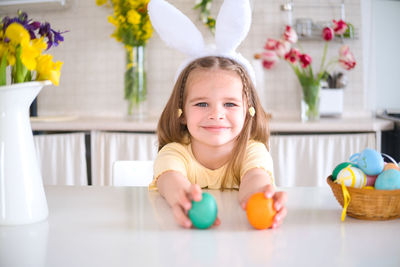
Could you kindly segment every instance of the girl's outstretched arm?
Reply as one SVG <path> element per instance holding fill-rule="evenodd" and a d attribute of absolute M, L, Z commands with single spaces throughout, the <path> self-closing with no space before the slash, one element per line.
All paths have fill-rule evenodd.
<path fill-rule="evenodd" d="M 159 193 L 166 199 L 167 203 L 171 206 L 175 219 L 182 227 L 189 228 L 193 225 L 187 214 L 192 206 L 192 200 L 196 201 L 200 201 L 202 197 L 202 191 L 200 187 L 196 184 L 191 184 L 180 172 L 174 171 L 167 171 L 158 177 L 157 185 Z M 218 217 L 213 225 L 219 225 L 220 223 Z"/>
<path fill-rule="evenodd" d="M 246 211 L 246 205 L 249 198 L 255 193 L 259 192 L 263 192 L 266 198 L 274 198 L 274 207 L 277 212 L 274 218 L 272 228 L 278 227 L 282 222 L 287 213 L 285 205 L 287 201 L 287 196 L 286 192 L 275 192 L 274 186 L 271 183 L 272 179 L 267 172 L 260 168 L 255 168 L 250 170 L 243 176 L 239 190 L 239 202 L 242 208 Z"/>

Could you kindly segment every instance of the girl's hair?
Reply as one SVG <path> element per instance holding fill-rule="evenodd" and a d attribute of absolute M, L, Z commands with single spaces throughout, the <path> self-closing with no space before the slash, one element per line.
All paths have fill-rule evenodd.
<path fill-rule="evenodd" d="M 247 101 L 246 116 L 242 131 L 237 138 L 237 144 L 232 152 L 232 156 L 229 161 L 222 182 L 222 189 L 228 186 L 229 177 L 233 175 L 233 181 L 232 185 L 240 185 L 239 169 L 244 158 L 247 146 L 247 141 L 250 139 L 264 143 L 269 150 L 269 120 L 270 116 L 266 114 L 262 107 L 254 86 L 248 74 L 242 66 L 231 59 L 215 56 L 209 56 L 194 60 L 181 72 L 176 82 L 172 93 L 162 113 L 159 121 L 157 130 L 159 145 L 159 150 L 167 144 L 173 142 L 184 144 L 190 144 L 190 135 L 186 126 L 183 122 L 183 117 L 185 116 L 184 107 L 186 96 L 185 88 L 190 73 L 194 70 L 202 69 L 205 70 L 215 69 L 230 70 L 235 72 L 240 76 L 243 86 L 243 100 Z M 254 117 L 251 117 L 248 111 L 249 107 L 254 107 L 255 111 Z M 184 113 L 179 117 L 178 111 L 180 108 Z"/>

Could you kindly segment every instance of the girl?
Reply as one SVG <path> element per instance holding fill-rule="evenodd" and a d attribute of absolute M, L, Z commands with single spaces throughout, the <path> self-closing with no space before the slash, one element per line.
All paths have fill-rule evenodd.
<path fill-rule="evenodd" d="M 252 82 L 246 70 L 239 64 L 232 59 L 216 56 L 209 56 L 194 60 L 180 73 L 170 98 L 161 116 L 158 127 L 159 152 L 154 165 L 154 179 L 149 188 L 157 188 L 171 207 L 176 220 L 181 225 L 186 228 L 190 228 L 192 224 L 187 215 L 192 200 L 197 201 L 201 200 L 201 188 L 216 189 L 239 189 L 239 202 L 242 208 L 246 210 L 246 204 L 249 197 L 256 192 L 264 192 L 266 198 L 274 197 L 276 213 L 272 228 L 279 226 L 286 215 L 285 203 L 287 198 L 285 192 L 274 192 L 272 159 L 267 149 L 269 133 L 267 125 L 268 118 L 261 105 Z M 214 225 L 220 224 L 218 217 Z"/>

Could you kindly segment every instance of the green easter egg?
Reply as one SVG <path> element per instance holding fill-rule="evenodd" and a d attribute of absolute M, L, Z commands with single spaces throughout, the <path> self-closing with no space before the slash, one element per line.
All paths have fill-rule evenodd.
<path fill-rule="evenodd" d="M 337 176 L 341 170 L 345 168 L 350 165 L 350 166 L 354 167 L 358 167 L 357 166 L 349 162 L 345 162 L 341 163 L 335 167 L 332 173 L 332 179 L 334 182 L 337 178 Z"/>
<path fill-rule="evenodd" d="M 215 222 L 217 215 L 217 206 L 215 198 L 211 194 L 207 193 L 202 193 L 202 197 L 201 201 L 195 202 L 197 201 L 192 201 L 192 207 L 188 213 L 189 217 L 196 228 L 203 229 L 209 228 Z"/>

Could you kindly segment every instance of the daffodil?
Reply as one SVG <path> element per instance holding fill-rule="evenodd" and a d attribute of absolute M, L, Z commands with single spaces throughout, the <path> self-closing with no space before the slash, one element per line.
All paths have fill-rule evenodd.
<path fill-rule="evenodd" d="M 24 44 L 26 45 L 21 45 L 22 50 L 21 51 L 21 59 L 22 63 L 26 66 L 27 69 L 32 70 L 30 71 L 35 70 L 36 66 L 36 62 L 37 58 L 47 46 L 46 42 L 44 42 L 43 37 L 42 38 L 33 40 L 31 44 L 29 43 Z"/>
<path fill-rule="evenodd" d="M 37 70 L 37 80 L 50 80 L 54 85 L 58 86 L 59 84 L 60 73 L 63 62 L 58 61 L 54 62 L 52 61 L 53 57 L 52 55 L 47 54 L 39 56 L 37 63 L 36 72 Z"/>

